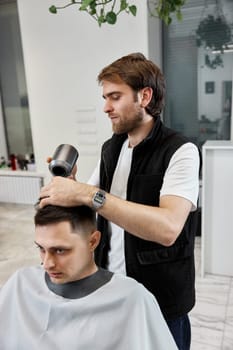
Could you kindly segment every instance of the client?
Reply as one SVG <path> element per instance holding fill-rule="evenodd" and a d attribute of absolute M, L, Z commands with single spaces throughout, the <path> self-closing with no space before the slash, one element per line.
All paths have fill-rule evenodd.
<path fill-rule="evenodd" d="M 66 208 L 55 206 L 47 206 L 38 210 L 35 216 L 35 243 L 39 250 L 42 266 L 27 267 L 19 269 L 7 282 L 3 287 L 0 293 L 0 350 L 7 350 L 42 350 L 65 350 L 126 350 L 173 350 L 178 349 L 168 328 L 155 298 L 143 285 L 138 283 L 134 279 L 110 272 L 96 266 L 94 259 L 94 251 L 100 240 L 100 233 L 96 228 L 95 212 L 85 206 Z"/>

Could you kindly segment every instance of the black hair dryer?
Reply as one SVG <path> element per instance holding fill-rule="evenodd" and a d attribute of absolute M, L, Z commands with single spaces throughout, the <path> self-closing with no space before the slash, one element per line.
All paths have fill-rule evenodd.
<path fill-rule="evenodd" d="M 55 176 L 69 177 L 68 176 L 72 174 L 71 173 L 74 166 L 78 158 L 79 154 L 76 148 L 71 145 L 67 144 L 62 144 L 57 147 L 50 163 L 49 164 L 49 169 L 51 173 Z"/>

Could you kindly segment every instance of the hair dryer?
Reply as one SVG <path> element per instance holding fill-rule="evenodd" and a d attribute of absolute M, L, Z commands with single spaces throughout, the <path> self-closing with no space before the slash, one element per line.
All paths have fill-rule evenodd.
<path fill-rule="evenodd" d="M 62 144 L 57 147 L 50 163 L 49 164 L 49 169 L 51 173 L 55 176 L 57 176 L 68 177 L 71 173 L 74 166 L 78 158 L 79 154 L 76 148 L 71 145 L 67 144 Z"/>

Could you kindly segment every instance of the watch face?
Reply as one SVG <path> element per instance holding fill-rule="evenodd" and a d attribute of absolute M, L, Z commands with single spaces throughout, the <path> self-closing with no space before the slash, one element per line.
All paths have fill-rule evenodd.
<path fill-rule="evenodd" d="M 96 203 L 103 204 L 104 198 L 105 200 L 105 194 L 101 192 L 97 192 L 95 198 L 94 199 Z"/>
<path fill-rule="evenodd" d="M 100 190 L 101 191 L 97 191 L 94 196 L 92 202 L 95 209 L 97 209 L 101 207 L 104 203 L 106 198 L 105 196 L 105 192 Z"/>

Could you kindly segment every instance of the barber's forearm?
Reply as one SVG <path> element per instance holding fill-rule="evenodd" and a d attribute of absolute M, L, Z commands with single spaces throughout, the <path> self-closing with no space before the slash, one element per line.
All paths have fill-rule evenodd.
<path fill-rule="evenodd" d="M 179 228 L 176 222 L 172 220 L 168 210 L 162 208 L 143 205 L 123 200 L 110 194 L 106 194 L 106 201 L 102 208 L 98 209 L 98 213 L 110 221 L 121 227 L 132 234 L 146 240 L 154 241 L 163 245 L 168 246 L 174 243 L 182 228 Z"/>
<path fill-rule="evenodd" d="M 174 243 L 181 231 L 190 210 L 190 203 L 181 199 L 176 200 L 175 196 L 169 197 L 168 195 L 167 200 L 163 199 L 160 207 L 155 207 L 136 203 L 124 200 L 108 193 L 106 193 L 106 200 L 103 206 L 99 209 L 97 211 L 100 215 L 134 235 L 143 239 L 159 243 L 165 246 L 169 246 Z M 92 185 L 77 183 L 76 188 L 72 195 L 75 205 L 85 205 L 93 207 L 92 198 L 99 189 Z"/>

